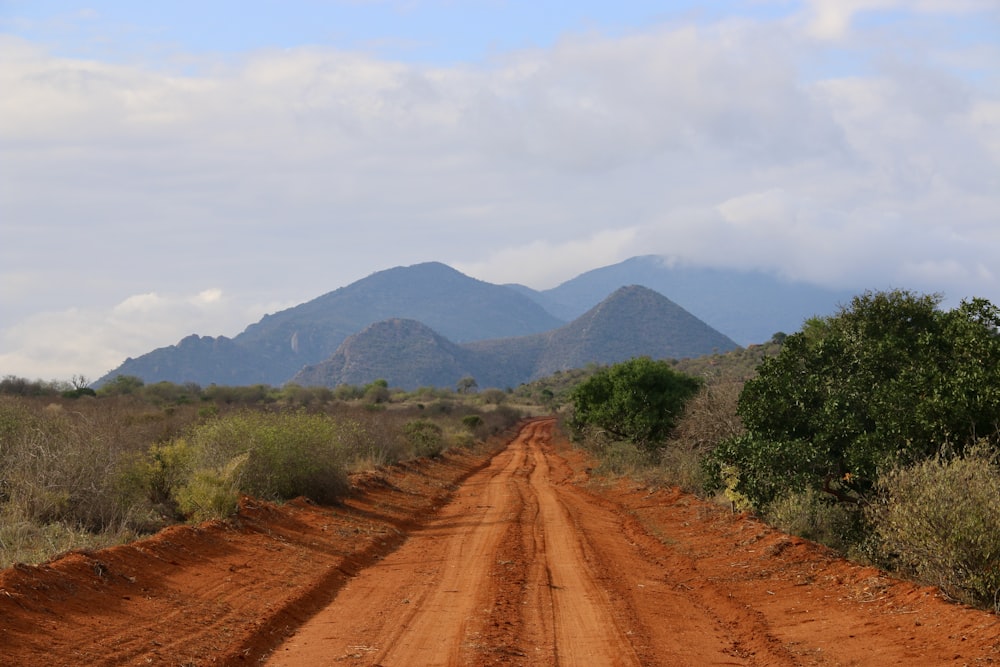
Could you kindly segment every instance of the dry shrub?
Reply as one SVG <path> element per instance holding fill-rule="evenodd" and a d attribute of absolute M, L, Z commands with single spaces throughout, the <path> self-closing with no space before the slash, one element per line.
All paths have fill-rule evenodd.
<path fill-rule="evenodd" d="M 126 525 L 135 518 L 137 497 L 126 482 L 124 473 L 132 452 L 133 442 L 120 424 L 100 410 L 83 403 L 73 412 L 52 406 L 39 410 L 17 399 L 0 402 L 0 431 L 3 435 L 0 456 L 0 486 L 5 514 L 40 523 L 57 521 L 95 532 Z"/>
<path fill-rule="evenodd" d="M 611 441 L 599 449 L 599 462 L 596 473 L 611 476 L 622 476 L 639 477 L 644 476 L 651 466 L 655 454 L 648 449 L 635 443 L 626 441 Z"/>
<path fill-rule="evenodd" d="M 783 496 L 769 505 L 764 514 L 767 522 L 784 532 L 811 540 L 830 547 L 846 554 L 863 538 L 863 517 L 861 509 L 858 505 L 838 502 L 828 494 L 809 488 L 802 492 L 793 492 Z"/>
<path fill-rule="evenodd" d="M 722 381 L 707 384 L 686 404 L 682 415 L 672 435 L 671 442 L 692 450 L 705 454 L 713 450 L 721 441 L 742 435 L 745 431 L 736 410 L 743 383 L 732 381 Z"/>
<path fill-rule="evenodd" d="M 743 382 L 729 381 L 718 381 L 704 385 L 700 391 L 686 403 L 681 417 L 670 438 L 661 450 L 658 465 L 650 473 L 652 480 L 661 485 L 676 486 L 693 493 L 704 493 L 708 484 L 703 462 L 706 456 L 714 450 L 720 442 L 743 433 L 744 429 L 736 412 L 736 408 Z"/>
<path fill-rule="evenodd" d="M 939 587 L 953 597 L 964 602 L 990 607 L 1000 612 L 1000 469 L 996 451 L 983 441 L 960 456 L 940 456 L 884 474 L 879 484 L 885 500 L 870 508 L 869 515 L 886 556 L 899 570 Z"/>
<path fill-rule="evenodd" d="M 321 503 L 334 502 L 348 490 L 347 472 L 348 446 L 357 428 L 355 423 L 306 412 L 280 413 L 245 411 L 216 418 L 194 428 L 189 440 L 195 451 L 195 473 L 188 485 L 197 484 L 213 493 L 226 488 L 268 499 L 288 499 L 301 495 Z M 229 501 L 220 506 L 227 511 L 235 508 Z M 182 489 L 177 497 L 179 502 L 190 490 Z"/>

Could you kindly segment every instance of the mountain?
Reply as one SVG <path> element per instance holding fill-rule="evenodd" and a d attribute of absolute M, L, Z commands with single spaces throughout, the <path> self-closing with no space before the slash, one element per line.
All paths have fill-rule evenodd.
<path fill-rule="evenodd" d="M 548 369 L 567 368 L 578 360 L 615 361 L 609 356 L 591 359 L 587 356 L 591 339 L 579 331 L 567 335 L 565 326 L 577 326 L 599 304 L 624 285 L 643 285 L 724 337 L 702 351 L 768 341 L 776 331 L 795 332 L 809 316 L 833 314 L 840 303 L 848 303 L 853 295 L 788 281 L 760 272 L 698 268 L 669 263 L 664 257 L 644 256 L 590 271 L 549 290 L 537 291 L 521 285 L 496 285 L 473 279 L 443 264 L 432 262 L 384 270 L 297 306 L 264 317 L 233 338 L 191 335 L 175 344 L 129 359 L 93 384 L 96 388 L 118 375 L 135 375 L 150 383 L 164 380 L 179 383 L 242 385 L 285 383 L 305 366 L 316 366 L 333 356 L 348 338 L 386 320 L 413 320 L 460 349 L 481 340 L 469 350 L 491 354 L 504 369 L 480 366 L 474 375 L 483 386 L 489 376 L 493 386 L 508 386 L 510 378 L 532 377 Z M 619 324 L 617 342 L 608 333 L 595 349 L 607 356 L 615 344 L 633 354 L 683 358 L 692 353 L 670 336 L 671 350 L 654 346 L 655 342 L 635 339 L 635 331 L 643 328 L 639 313 L 628 314 L 636 324 Z M 475 359 L 457 358 L 458 367 L 484 363 L 478 355 Z"/>
<path fill-rule="evenodd" d="M 250 385 L 259 383 L 281 385 L 304 366 L 318 363 L 333 354 L 346 338 L 381 320 L 400 318 L 416 320 L 456 342 L 515 336 L 551 330 L 565 322 L 548 313 L 536 302 L 515 290 L 473 279 L 441 263 L 433 262 L 385 270 L 290 309 L 265 316 L 233 339 L 190 336 L 173 346 L 163 347 L 136 358 L 130 358 L 95 383 L 97 387 L 118 375 L 136 375 L 148 383 L 164 380 L 179 383 Z"/>
<path fill-rule="evenodd" d="M 462 347 L 487 355 L 496 367 L 518 372 L 520 376 L 516 382 L 507 381 L 493 386 L 511 386 L 552 374 L 556 371 L 582 367 L 590 363 L 610 364 L 638 356 L 648 356 L 655 359 L 680 359 L 727 351 L 739 347 L 736 342 L 708 325 L 663 295 L 643 286 L 634 285 L 619 288 L 597 305 L 570 323 L 552 331 L 513 339 L 471 342 Z"/>
<path fill-rule="evenodd" d="M 386 379 L 391 386 L 412 389 L 423 386 L 453 387 L 460 378 L 472 375 L 477 370 L 474 355 L 436 333 L 425 325 L 414 320 L 396 318 L 373 324 L 361 332 L 347 338 L 330 358 L 318 364 L 307 366 L 296 374 L 292 381 L 305 386 L 325 386 L 334 387 L 341 384 L 363 385 L 378 379 Z"/>
<path fill-rule="evenodd" d="M 412 389 L 422 386 L 453 387 L 461 377 L 473 376 L 482 387 L 510 387 L 563 370 L 581 367 L 591 363 L 608 364 L 639 356 L 648 356 L 658 359 L 694 357 L 738 348 L 735 342 L 707 325 L 665 297 L 645 287 L 631 286 L 618 289 L 595 307 L 571 323 L 548 332 L 510 338 L 455 344 L 418 322 L 396 319 L 378 323 L 347 339 L 330 359 L 304 369 L 293 377 L 292 381 L 304 385 L 364 384 L 383 377 L 391 386 Z"/>
<path fill-rule="evenodd" d="M 833 290 L 799 282 L 791 282 L 764 272 L 693 267 L 671 262 L 662 256 L 641 256 L 584 273 L 552 289 L 538 291 L 519 285 L 508 285 L 520 293 L 531 298 L 548 311 L 566 321 L 573 320 L 602 300 L 605 296 L 622 285 L 639 284 L 663 294 L 712 327 L 726 334 L 742 345 L 766 342 L 778 331 L 790 333 L 799 330 L 806 319 L 816 315 L 831 315 L 839 304 L 848 304 L 855 293 L 844 290 Z"/>

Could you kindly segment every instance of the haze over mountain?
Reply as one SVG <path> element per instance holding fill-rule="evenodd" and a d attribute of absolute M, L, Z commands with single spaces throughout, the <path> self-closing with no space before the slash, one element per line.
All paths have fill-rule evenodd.
<path fill-rule="evenodd" d="M 511 286 L 535 300 L 549 312 L 568 321 L 581 315 L 618 287 L 631 284 L 643 285 L 666 296 L 712 327 L 724 333 L 743 346 L 766 342 L 778 331 L 789 333 L 799 330 L 805 319 L 817 315 L 831 314 L 837 305 L 848 303 L 855 293 L 844 290 L 834 290 L 800 282 L 792 282 L 758 271 L 724 270 L 671 263 L 664 257 L 649 255 L 630 258 L 620 263 L 588 271 L 551 289 L 538 291 L 519 285 Z"/>
<path fill-rule="evenodd" d="M 472 375 L 481 387 L 511 387 L 563 370 L 581 367 L 591 363 L 608 364 L 639 356 L 649 356 L 656 359 L 687 358 L 738 348 L 735 342 L 711 328 L 665 297 L 643 286 L 622 287 L 575 321 L 548 332 L 511 338 L 455 344 L 416 321 L 395 319 L 377 323 L 345 341 L 333 356 L 319 364 L 306 367 L 291 379 L 298 384 L 335 387 L 340 384 L 364 384 L 378 378 L 386 379 L 391 386 L 412 389 L 422 386 L 454 386 L 459 379 Z"/>
<path fill-rule="evenodd" d="M 452 368 L 474 368 L 481 385 L 505 386 L 577 363 L 607 362 L 643 354 L 663 358 L 703 354 L 735 344 L 767 341 L 775 331 L 797 331 L 806 317 L 831 313 L 851 295 L 781 281 L 760 273 L 672 267 L 658 257 L 635 258 L 586 273 L 551 290 L 537 291 L 518 285 L 501 286 L 474 279 L 436 261 L 384 270 L 295 307 L 265 316 L 233 338 L 189 335 L 177 343 L 128 360 L 93 384 L 97 387 L 118 375 L 133 375 L 150 382 L 244 385 L 285 383 L 307 366 L 315 366 L 342 352 L 347 370 L 324 370 L 330 376 L 360 378 L 360 349 L 373 334 L 387 335 L 390 329 L 377 328 L 342 350 L 344 341 L 385 320 L 409 320 L 420 323 L 427 331 L 396 323 L 397 345 L 414 344 L 413 336 L 424 336 L 426 346 L 441 348 L 441 361 L 452 358 Z M 642 285 L 670 303 L 669 307 L 658 303 L 651 313 L 678 308 L 698 323 L 676 329 L 666 315 L 654 323 L 637 317 L 640 313 L 617 312 L 618 328 L 587 328 L 588 318 L 642 299 L 612 301 L 595 312 L 590 311 L 624 285 Z M 485 353 L 505 370 L 492 370 L 479 353 Z M 633 330 L 639 327 L 650 340 L 636 340 Z M 390 345 L 382 345 L 384 358 L 394 358 Z M 474 360 L 463 356 L 465 350 L 478 353 Z M 700 345 L 696 353 L 688 345 L 694 341 Z M 433 338 L 430 334 L 459 349 L 462 353 Z"/>

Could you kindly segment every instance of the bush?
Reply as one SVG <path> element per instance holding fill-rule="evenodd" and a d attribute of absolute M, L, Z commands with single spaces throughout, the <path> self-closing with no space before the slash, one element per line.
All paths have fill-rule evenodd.
<path fill-rule="evenodd" d="M 124 525 L 131 517 L 136 498 L 131 497 L 131 488 L 122 481 L 127 462 L 126 439 L 119 428 L 92 412 L 71 414 L 57 406 L 35 411 L 19 400 L 0 402 L 0 485 L 7 512 L 40 523 L 59 521 L 97 532 L 107 527 Z"/>
<path fill-rule="evenodd" d="M 191 477 L 196 460 L 194 448 L 182 437 L 167 443 L 152 445 L 146 456 L 136 461 L 131 473 L 136 483 L 143 489 L 150 502 L 156 505 L 169 505 L 176 501 L 173 497 L 174 490 L 180 488 Z"/>
<path fill-rule="evenodd" d="M 615 440 L 629 441 L 648 449 L 655 449 L 661 445 L 673 428 L 687 401 L 696 394 L 701 385 L 699 380 L 674 371 L 669 363 L 641 357 L 617 364 L 601 370 L 577 387 L 572 393 L 574 409 L 568 424 L 577 437 L 590 426 L 604 430 Z"/>
<path fill-rule="evenodd" d="M 474 433 L 483 424 L 483 420 L 481 416 L 477 414 L 470 414 L 462 417 L 462 423 L 469 431 Z"/>
<path fill-rule="evenodd" d="M 950 595 L 964 602 L 988 606 L 1000 612 L 1000 466 L 995 452 L 984 442 L 971 448 L 962 456 L 941 456 L 904 468 L 898 468 L 883 476 L 880 483 L 886 499 L 870 508 L 869 514 L 885 556 L 900 570 L 939 587 Z"/>
<path fill-rule="evenodd" d="M 638 444 L 626 441 L 613 441 L 603 445 L 597 454 L 600 463 L 596 471 L 600 474 L 616 476 L 636 475 L 649 467 L 651 460 L 651 452 Z"/>
<path fill-rule="evenodd" d="M 658 483 L 679 487 L 688 492 L 704 494 L 712 485 L 705 468 L 704 461 L 722 442 L 742 435 L 744 431 L 736 410 L 742 383 L 728 380 L 708 383 L 692 398 L 685 405 L 681 416 L 670 438 L 663 447 L 658 464 L 652 475 Z"/>
<path fill-rule="evenodd" d="M 865 533 L 863 523 L 864 517 L 860 506 L 836 502 L 831 496 L 809 488 L 803 491 L 788 493 L 770 504 L 764 514 L 767 522 L 784 532 L 820 543 L 845 553 L 861 542 Z"/>
<path fill-rule="evenodd" d="M 328 416 L 307 414 L 303 412 L 288 413 L 241 412 L 217 418 L 194 428 L 190 441 L 196 452 L 198 474 L 191 481 L 210 491 L 232 481 L 237 491 L 269 499 L 284 500 L 303 495 L 319 503 L 335 502 L 348 488 L 346 471 L 348 456 L 347 442 L 354 434 L 356 424 L 335 421 Z M 205 471 L 221 476 L 218 484 L 208 482 Z M 240 465 L 232 467 L 237 460 Z"/>
<path fill-rule="evenodd" d="M 896 291 L 864 294 L 834 316 L 809 320 L 803 330 L 786 338 L 778 356 L 766 359 L 741 393 L 738 410 L 747 432 L 713 454 L 718 462 L 739 469 L 740 489 L 759 510 L 788 490 L 821 489 L 843 501 L 864 501 L 873 497 L 881 471 L 924 461 L 949 444 L 960 450 L 981 435 L 997 431 L 1000 408 L 1000 310 L 983 299 L 972 300 L 951 311 L 938 311 L 939 297 Z"/>
<path fill-rule="evenodd" d="M 443 429 L 438 425 L 428 420 L 422 419 L 409 422 L 403 427 L 403 434 L 417 457 L 432 457 L 439 456 L 444 449 Z"/>
<path fill-rule="evenodd" d="M 226 467 L 216 470 L 197 470 L 187 483 L 176 490 L 176 501 L 182 513 L 192 521 L 197 522 L 218 518 L 224 518 L 235 514 L 238 508 L 239 491 L 242 484 L 241 475 L 241 468 L 248 458 L 248 453 L 233 459 Z"/>

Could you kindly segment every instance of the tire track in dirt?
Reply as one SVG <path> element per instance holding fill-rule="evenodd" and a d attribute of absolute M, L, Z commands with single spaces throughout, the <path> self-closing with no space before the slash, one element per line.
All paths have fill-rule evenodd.
<path fill-rule="evenodd" d="M 620 511 L 572 485 L 567 464 L 551 450 L 554 420 L 532 421 L 489 467 L 469 478 L 439 515 L 382 562 L 359 573 L 326 608 L 296 631 L 270 658 L 270 667 L 295 667 L 333 661 L 362 665 L 576 665 L 796 665 L 761 621 L 739 625 L 753 618 L 715 593 L 711 600 L 677 583 L 628 531 Z"/>
<path fill-rule="evenodd" d="M 610 597 L 599 581 L 603 573 L 595 570 L 586 533 L 578 530 L 558 497 L 552 482 L 549 465 L 541 446 L 551 437 L 551 425 L 544 424 L 543 436 L 532 434 L 529 457 L 531 469 L 527 482 L 538 505 L 537 519 L 533 524 L 534 559 L 533 574 L 535 600 L 527 600 L 527 608 L 536 612 L 551 608 L 551 625 L 554 629 L 555 664 L 578 665 L 641 665 L 639 658 L 618 621 Z"/>
<path fill-rule="evenodd" d="M 317 614 L 274 651 L 267 665 L 314 665 L 336 660 L 359 664 L 410 665 L 464 665 L 465 642 L 478 605 L 484 605 L 491 563 L 516 509 L 506 483 L 523 464 L 525 454 L 516 447 L 510 447 L 495 458 L 489 467 L 471 476 L 455 493 L 452 501 L 423 527 L 414 531 L 404 545 L 349 581 L 331 605 Z"/>
<path fill-rule="evenodd" d="M 593 567 L 589 548 L 556 495 L 542 446 L 552 436 L 553 420 L 530 423 L 521 434 L 488 468 L 470 478 L 456 493 L 454 499 L 426 528 L 416 531 L 401 548 L 348 583 L 332 604 L 300 629 L 273 653 L 269 665 L 276 667 L 315 664 L 332 658 L 376 665 L 460 665 L 489 664 L 497 660 L 507 664 L 642 665 L 618 619 L 618 614 Z M 505 559 L 503 544 L 522 545 L 515 559 Z M 508 566 L 516 564 L 516 577 Z"/>

